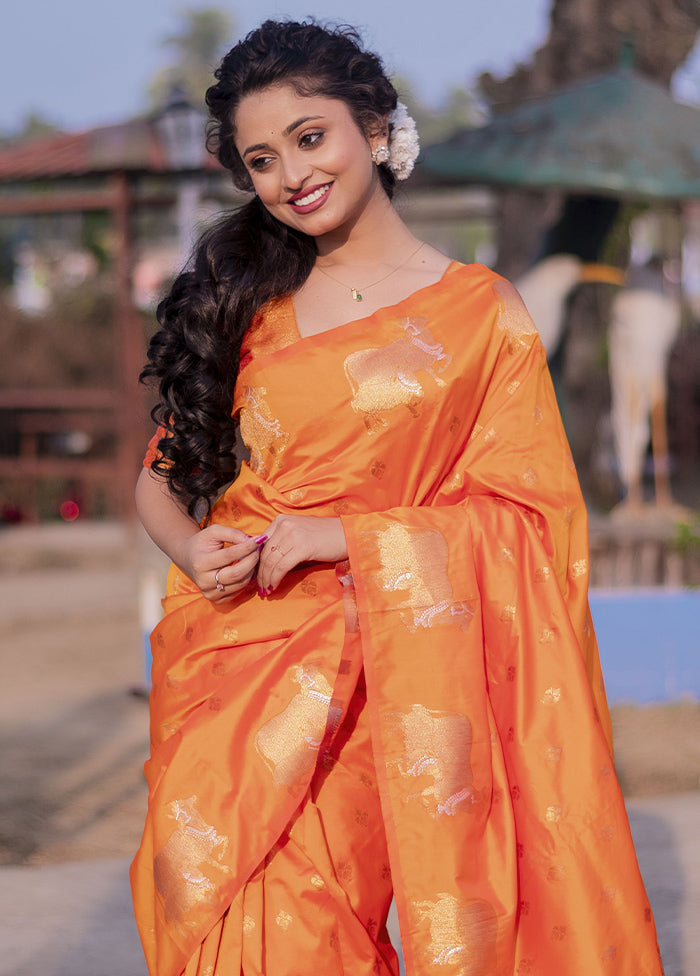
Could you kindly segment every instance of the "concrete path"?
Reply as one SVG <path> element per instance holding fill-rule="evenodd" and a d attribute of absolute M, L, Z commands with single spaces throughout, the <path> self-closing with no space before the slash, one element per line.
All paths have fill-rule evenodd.
<path fill-rule="evenodd" d="M 7 867 L 0 869 L 0 976 L 147 976 L 132 915 L 127 873 L 128 859 L 109 859 L 36 867 Z M 700 976 L 700 793 L 687 793 L 629 801 L 628 808 L 640 862 L 655 914 L 667 976 Z M 575 976 L 575 963 L 570 973 L 561 976 Z"/>
<path fill-rule="evenodd" d="M 629 800 L 627 806 L 640 865 L 655 916 L 666 976 L 700 976 L 700 791 Z"/>
<path fill-rule="evenodd" d="M 129 861 L 122 859 L 108 859 L 34 867 L 3 867 L 0 872 L 0 976 L 146 976 L 146 969 L 132 913 L 127 873 Z"/>
<path fill-rule="evenodd" d="M 0 619 L 5 627 L 24 621 L 47 619 L 82 611 L 97 615 L 109 610 L 134 607 L 137 600 L 137 575 L 135 569 L 125 573 L 125 563 L 134 561 L 134 551 L 142 552 L 154 549 L 141 530 L 134 530 L 132 536 L 119 522 L 66 524 L 59 523 L 6 529 L 0 533 Z"/>

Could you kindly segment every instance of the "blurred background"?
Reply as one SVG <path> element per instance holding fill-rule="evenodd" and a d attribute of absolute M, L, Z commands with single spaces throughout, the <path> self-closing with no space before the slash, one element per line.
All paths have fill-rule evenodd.
<path fill-rule="evenodd" d="M 101 6 L 83 0 L 26 0 L 3 13 L 0 40 L 0 612 L 2 765 L 0 769 L 0 891 L 0 974 L 115 976 L 143 973 L 123 875 L 139 840 L 145 801 L 141 767 L 147 751 L 148 632 L 158 618 L 165 563 L 136 524 L 132 490 L 151 430 L 149 393 L 137 384 L 159 297 L 185 262 L 195 237 L 212 216 L 245 200 L 204 147 L 204 93 L 221 54 L 268 15 L 351 23 L 383 58 L 419 127 L 422 157 L 396 202 L 414 232 L 459 260 L 490 264 L 518 285 L 542 336 L 591 519 L 591 597 L 616 732 L 618 769 L 657 917 L 667 975 L 700 976 L 700 639 L 700 3 L 696 0 L 436 0 L 394 7 L 365 0 L 177 5 L 168 0 Z"/>

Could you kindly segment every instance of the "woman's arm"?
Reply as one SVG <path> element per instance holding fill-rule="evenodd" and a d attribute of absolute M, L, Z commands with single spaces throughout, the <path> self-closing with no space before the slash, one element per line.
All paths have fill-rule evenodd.
<path fill-rule="evenodd" d="M 199 525 L 187 513 L 184 507 L 168 489 L 167 482 L 144 466 L 137 482 L 135 494 L 137 513 L 147 533 L 160 549 L 182 568 L 179 546 L 199 531 Z"/>
<path fill-rule="evenodd" d="M 215 603 L 230 598 L 249 585 L 257 570 L 260 547 L 266 539 L 257 540 L 232 527 L 221 525 L 213 525 L 201 530 L 198 523 L 188 515 L 184 506 L 170 491 L 166 481 L 145 467 L 139 477 L 136 488 L 136 505 L 138 514 L 147 533 L 156 544 L 200 589 L 205 597 Z M 217 571 L 218 582 L 224 589 L 217 588 Z"/>

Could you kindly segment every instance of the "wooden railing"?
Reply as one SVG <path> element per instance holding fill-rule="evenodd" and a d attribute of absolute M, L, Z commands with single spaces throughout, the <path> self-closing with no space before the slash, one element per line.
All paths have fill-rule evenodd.
<path fill-rule="evenodd" d="M 102 499 L 107 512 L 99 513 L 117 516 L 128 514 L 128 499 L 124 498 L 126 479 L 120 465 L 120 442 L 123 438 L 123 416 L 116 391 L 107 389 L 0 390 L 0 410 L 7 411 L 8 420 L 19 439 L 19 450 L 17 454 L 0 455 L 0 477 L 9 489 L 6 501 L 16 499 L 24 520 L 37 521 L 41 514 L 39 501 L 42 481 L 64 480 L 73 484 L 83 503 L 85 516 L 98 515 L 97 498 Z M 62 433 L 68 434 L 76 431 L 111 440 L 113 444 L 97 457 L 89 453 L 64 456 L 42 451 L 43 435 Z M 132 459 L 129 466 L 135 469 L 126 473 L 131 487 L 135 481 L 136 459 Z"/>
<path fill-rule="evenodd" d="M 600 588 L 651 587 L 657 586 L 672 587 L 700 586 L 700 545 L 682 547 L 679 543 L 679 522 L 683 518 L 651 510 L 637 519 L 592 518 L 590 528 L 591 586 Z"/>

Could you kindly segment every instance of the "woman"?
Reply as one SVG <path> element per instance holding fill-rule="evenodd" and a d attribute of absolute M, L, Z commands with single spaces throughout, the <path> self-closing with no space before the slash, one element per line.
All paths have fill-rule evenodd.
<path fill-rule="evenodd" d="M 173 558 L 163 620 L 154 633 L 149 817 L 132 873 L 137 917 L 152 976 L 395 974 L 399 967 L 384 926 L 392 894 L 396 895 L 407 973 L 469 974 L 660 973 L 656 938 L 610 756 L 610 727 L 586 595 L 587 551 L 585 514 L 539 342 L 515 289 L 482 266 L 461 266 L 412 236 L 390 203 L 395 181 L 409 173 L 418 148 L 413 129 L 376 57 L 361 50 L 352 31 L 268 21 L 227 54 L 207 95 L 219 159 L 255 198 L 207 234 L 162 306 L 145 373 L 160 380 L 160 425 L 137 489 L 138 510 L 150 535 Z M 233 450 L 237 428 L 251 458 L 211 506 L 208 501 L 234 475 Z M 209 509 L 202 525 L 193 516 L 202 497 Z"/>

